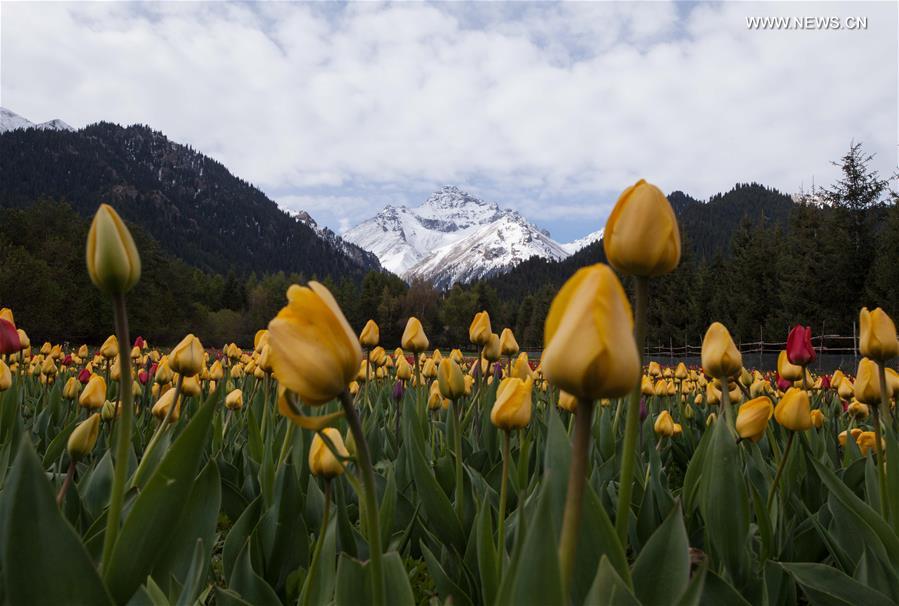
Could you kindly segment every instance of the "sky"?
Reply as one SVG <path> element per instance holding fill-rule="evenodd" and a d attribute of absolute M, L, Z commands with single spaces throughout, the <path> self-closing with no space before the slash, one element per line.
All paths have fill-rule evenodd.
<path fill-rule="evenodd" d="M 516 209 L 563 243 L 601 228 L 619 193 L 639 178 L 704 199 L 739 182 L 760 182 L 789 193 L 831 183 L 838 173 L 829 163 L 844 154 L 852 141 L 861 141 L 883 177 L 894 174 L 897 164 L 897 2 L 753 2 L 400 3 L 57 3 L 4 1 L 0 6 L 0 104 L 35 122 L 59 118 L 78 128 L 99 120 L 145 124 L 224 163 L 233 173 L 256 185 L 284 208 L 308 210 L 317 221 L 340 232 L 373 215 L 387 203 L 415 206 L 443 184 L 457 185 L 485 199 Z M 842 29 L 750 29 L 747 17 L 835 18 Z M 867 29 L 853 27 L 858 18 L 867 18 Z"/>

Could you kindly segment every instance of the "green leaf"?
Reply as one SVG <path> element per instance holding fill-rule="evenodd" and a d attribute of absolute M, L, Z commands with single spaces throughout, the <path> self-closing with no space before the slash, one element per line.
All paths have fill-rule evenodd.
<path fill-rule="evenodd" d="M 672 597 L 683 594 L 689 583 L 690 569 L 689 544 L 679 505 L 673 509 L 652 535 L 640 553 L 634 565 L 633 573 L 634 590 L 641 603 L 645 606 L 665 606 L 671 603 Z"/>
<path fill-rule="evenodd" d="M 369 573 L 370 562 L 363 563 L 359 561 L 341 554 L 337 569 L 335 600 L 336 606 L 355 606 L 372 603 Z M 385 583 L 386 603 L 392 606 L 414 606 L 415 602 L 414 597 L 403 562 L 397 552 L 389 552 L 383 556 L 382 560 Z"/>
<path fill-rule="evenodd" d="M 225 540 L 222 556 L 224 578 L 229 581 L 234 567 L 240 554 L 254 529 L 258 523 L 262 504 L 261 496 L 253 500 L 247 507 L 232 527 Z"/>
<path fill-rule="evenodd" d="M 854 512 L 862 523 L 866 525 L 881 541 L 893 566 L 899 566 L 899 539 L 884 519 L 860 499 L 838 478 L 834 472 L 810 455 L 808 459 L 812 463 L 818 475 L 833 497 L 837 498 L 846 508 Z"/>
<path fill-rule="evenodd" d="M 607 557 L 603 556 L 600 561 L 596 577 L 584 602 L 585 606 L 641 606 L 640 603 L 617 573 Z"/>
<path fill-rule="evenodd" d="M 305 583 L 298 604 L 327 604 L 331 599 L 334 591 L 336 572 L 336 521 L 332 518 L 329 522 L 324 536 L 321 550 L 314 574 Z M 309 594 L 307 599 L 305 593 Z"/>
<path fill-rule="evenodd" d="M 218 606 L 254 606 L 244 600 L 236 593 L 234 591 L 216 586 L 215 589 L 215 604 Z"/>
<path fill-rule="evenodd" d="M 844 573 L 832 567 L 823 564 L 813 563 L 783 563 L 780 565 L 793 576 L 803 589 L 812 604 L 824 606 L 852 606 L 858 604 L 864 604 L 868 606 L 888 606 L 895 603 L 881 593 L 859 583 Z"/>
<path fill-rule="evenodd" d="M 491 509 L 488 502 L 484 501 L 480 505 L 476 520 L 477 528 L 477 557 L 480 580 L 482 603 L 487 604 L 493 604 L 497 594 L 499 583 L 499 561 L 494 538 Z"/>
<path fill-rule="evenodd" d="M 750 604 L 735 588 L 725 581 L 711 570 L 707 568 L 700 606 L 719 606 L 723 605 L 734 606 L 750 606 Z M 723 423 L 723 419 L 715 423 Z"/>
<path fill-rule="evenodd" d="M 235 591 L 245 600 L 255 606 L 281 606 L 281 603 L 275 592 L 267 582 L 253 570 L 251 561 L 249 542 L 239 555 L 229 582 L 229 588 Z"/>
<path fill-rule="evenodd" d="M 677 606 L 699 606 L 702 596 L 707 569 L 703 568 L 696 572 L 690 581 L 685 591 L 677 602 Z"/>
<path fill-rule="evenodd" d="M 420 545 L 421 550 L 426 562 L 431 576 L 434 581 L 439 595 L 444 603 L 458 604 L 460 606 L 472 606 L 472 601 L 466 592 L 450 579 L 440 564 L 438 560 L 424 542 L 423 540 Z"/>
<path fill-rule="evenodd" d="M 685 512 L 688 516 L 691 515 L 698 505 L 699 489 L 701 484 L 700 480 L 702 473 L 705 458 L 705 454 L 712 437 L 713 431 L 705 431 L 688 465 L 684 479 L 682 489 L 682 496 Z"/>
<path fill-rule="evenodd" d="M 716 553 L 733 579 L 743 579 L 745 571 L 748 567 L 749 501 L 743 475 L 743 467 L 735 438 L 723 418 L 714 424 L 713 435 L 706 454 L 702 472 L 700 509 L 706 524 L 706 532 Z"/>
<path fill-rule="evenodd" d="M 542 487 L 538 503 L 528 523 L 528 530 L 525 536 L 520 557 L 515 569 L 510 598 L 511 604 L 560 604 L 563 600 L 561 573 L 556 547 L 557 541 L 550 512 L 550 501 L 549 482 Z"/>
<path fill-rule="evenodd" d="M 382 545 L 388 545 L 392 534 L 394 525 L 397 500 L 397 487 L 394 469 L 391 465 L 387 471 L 387 479 L 379 510 L 379 524 L 381 531 L 382 541 Z"/>
<path fill-rule="evenodd" d="M 599 500 L 591 485 L 587 483 L 583 497 L 581 527 L 577 548 L 577 555 L 575 559 L 571 593 L 576 604 L 586 596 L 595 580 L 596 573 L 601 559 L 604 555 L 628 588 L 632 588 L 631 575 L 626 555 L 608 515 Z"/>
<path fill-rule="evenodd" d="M 52 490 L 29 439 L 23 436 L 20 440 L 17 457 L 2 494 L 4 502 L 2 524 L 5 529 L 2 561 L 6 601 L 10 604 L 112 604 L 111 600 L 79 537 L 61 515 L 57 508 Z"/>
<path fill-rule="evenodd" d="M 206 553 L 204 549 L 204 544 L 202 539 L 197 539 L 193 555 L 191 559 L 190 565 L 184 578 L 185 580 L 177 601 L 176 606 L 190 606 L 199 594 L 206 576 Z"/>
<path fill-rule="evenodd" d="M 204 447 L 208 438 L 211 420 L 216 400 L 212 395 L 195 415 L 176 440 L 135 501 L 125 520 L 113 549 L 110 566 L 103 574 L 113 598 L 120 603 L 127 601 L 153 569 L 157 562 L 169 556 L 165 549 L 184 512 L 184 505 L 193 488 Z"/>

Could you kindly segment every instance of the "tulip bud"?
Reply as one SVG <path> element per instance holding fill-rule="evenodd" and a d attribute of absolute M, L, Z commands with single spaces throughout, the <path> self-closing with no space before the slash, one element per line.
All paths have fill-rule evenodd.
<path fill-rule="evenodd" d="M 329 446 L 322 438 L 320 433 L 324 434 L 329 440 L 340 457 L 348 457 L 349 455 L 340 433 L 336 428 L 327 427 L 314 435 L 310 449 L 308 459 L 310 471 L 313 475 L 329 479 L 341 475 L 344 471 L 343 465 L 334 454 Z"/>
<path fill-rule="evenodd" d="M 564 410 L 571 412 L 575 412 L 577 405 L 577 398 L 571 394 L 562 390 L 560 390 L 558 402 L 558 406 Z"/>
<path fill-rule="evenodd" d="M 18 352 L 24 347 L 22 347 L 18 332 L 14 324 L 8 320 L 0 318 L 0 355 L 10 355 Z"/>
<path fill-rule="evenodd" d="M 508 430 L 526 427 L 530 421 L 532 410 L 532 390 L 533 380 L 529 378 L 524 381 L 514 378 L 507 378 L 502 381 L 497 389 L 496 400 L 491 412 L 491 421 L 495 427 Z"/>
<path fill-rule="evenodd" d="M 69 455 L 72 460 L 77 460 L 89 454 L 93 449 L 98 439 L 101 419 L 99 414 L 93 413 L 89 418 L 77 425 L 70 435 L 67 444 L 67 450 Z"/>
<path fill-rule="evenodd" d="M 107 388 L 105 380 L 101 375 L 92 375 L 87 384 L 81 393 L 79 399 L 80 406 L 93 410 L 101 408 L 106 399 L 106 394 Z"/>
<path fill-rule="evenodd" d="M 719 322 L 713 322 L 709 327 L 704 337 L 702 345 L 702 364 L 704 372 L 714 378 L 726 378 L 736 375 L 742 368 L 742 358 L 740 353 L 733 341 L 729 332 L 725 326 Z"/>
<path fill-rule="evenodd" d="M 429 396 L 427 402 L 427 406 L 429 410 L 436 410 L 444 407 L 443 403 L 444 399 L 440 391 L 438 381 L 434 381 L 430 386 L 429 391 Z"/>
<path fill-rule="evenodd" d="M 838 436 L 838 441 L 841 446 L 845 446 L 847 438 L 847 431 L 843 430 Z M 849 435 L 851 435 L 854 440 L 857 440 L 858 436 L 864 431 L 859 428 L 853 428 L 849 431 Z"/>
<path fill-rule="evenodd" d="M 899 341 L 897 341 L 897 331 L 894 322 L 880 307 L 869 312 L 865 306 L 860 313 L 860 336 L 859 351 L 864 357 L 883 362 L 899 355 Z"/>
<path fill-rule="evenodd" d="M 768 426 L 768 422 L 774 413 L 774 408 L 769 398 L 765 396 L 761 396 L 751 400 L 741 405 L 738 411 L 736 423 L 736 430 L 739 436 L 744 439 L 749 439 L 754 442 L 758 442 L 764 434 Z"/>
<path fill-rule="evenodd" d="M 151 411 L 154 416 L 161 421 L 165 419 L 168 414 L 169 418 L 169 423 L 174 423 L 180 418 L 180 412 L 181 396 L 175 401 L 176 389 L 169 389 L 159 397 L 157 401 L 153 406 Z M 175 406 L 170 415 L 169 414 L 169 409 Z"/>
<path fill-rule="evenodd" d="M 823 426 L 824 422 L 824 416 L 823 412 L 819 409 L 815 409 L 810 412 L 813 427 L 819 429 Z"/>
<path fill-rule="evenodd" d="M 225 401 L 225 406 L 230 410 L 240 410 L 243 406 L 243 393 L 241 389 L 235 389 L 227 394 Z"/>
<path fill-rule="evenodd" d="M 315 405 L 324 404 L 341 394 L 356 375 L 362 356 L 361 346 L 339 306 L 328 289 L 317 282 L 313 281 L 304 287 L 293 285 L 287 291 L 288 303 L 269 324 L 268 342 L 272 368 L 280 383 L 300 396 L 305 404 Z"/>
<path fill-rule="evenodd" d="M 63 391 L 63 397 L 67 400 L 73 400 L 78 397 L 79 393 L 81 389 L 81 384 L 76 377 L 69 377 L 64 386 Z"/>
<path fill-rule="evenodd" d="M 681 361 L 677 366 L 674 374 L 675 378 L 682 381 L 688 377 L 688 371 L 685 364 Z"/>
<path fill-rule="evenodd" d="M 856 441 L 862 455 L 865 456 L 871 451 L 876 451 L 876 433 L 873 431 L 864 431 L 857 435 Z M 880 451 L 885 450 L 885 443 L 882 438 Z"/>
<path fill-rule="evenodd" d="M 513 356 L 519 353 L 519 346 L 510 328 L 504 328 L 500 336 L 500 351 L 503 356 Z"/>
<path fill-rule="evenodd" d="M 846 413 L 850 416 L 856 419 L 862 420 L 867 418 L 869 414 L 869 410 L 868 406 L 856 400 L 853 400 L 846 409 Z"/>
<path fill-rule="evenodd" d="M 444 358 L 440 363 L 437 372 L 439 387 L 441 393 L 444 397 L 454 401 L 461 397 L 465 394 L 465 383 L 464 376 L 461 369 L 455 361 L 449 358 Z"/>
<path fill-rule="evenodd" d="M 786 350 L 788 361 L 792 364 L 805 367 L 816 359 L 816 353 L 811 341 L 811 331 L 810 327 L 804 327 L 798 324 L 790 332 L 787 339 Z"/>
<path fill-rule="evenodd" d="M 103 421 L 111 421 L 112 419 L 120 416 L 122 409 L 119 403 L 106 400 L 102 406 L 100 414 Z"/>
<path fill-rule="evenodd" d="M 681 253 L 681 242 L 677 219 L 666 197 L 658 188 L 642 179 L 622 193 L 606 223 L 603 239 L 604 250 L 609 263 L 619 272 L 629 275 L 652 277 L 669 273 L 678 265 Z"/>
<path fill-rule="evenodd" d="M 633 389 L 640 377 L 641 370 L 639 356 L 633 334 L 633 321 L 630 305 L 618 279 L 607 265 L 597 264 L 579 270 L 565 283 L 553 301 L 546 319 L 542 368 L 547 379 L 560 388 L 580 398 L 591 400 L 607 397 L 619 397 Z"/>
<path fill-rule="evenodd" d="M 0 360 L 0 392 L 6 391 L 11 388 L 12 382 L 12 374 L 9 367 L 7 365 L 3 360 Z"/>
<path fill-rule="evenodd" d="M 396 378 L 403 381 L 411 379 L 412 375 L 412 368 L 404 356 L 400 356 L 397 360 L 396 371 Z"/>
<path fill-rule="evenodd" d="M 201 395 L 202 389 L 198 376 L 194 375 L 189 377 L 185 376 L 182 380 L 181 390 L 184 395 L 190 397 L 197 397 Z"/>
<path fill-rule="evenodd" d="M 372 348 L 378 345 L 380 336 L 378 325 L 373 320 L 369 319 L 365 325 L 360 335 L 359 340 L 362 346 L 368 348 Z"/>
<path fill-rule="evenodd" d="M 860 402 L 871 405 L 876 406 L 881 403 L 881 388 L 878 368 L 877 363 L 867 358 L 863 358 L 859 363 L 854 386 L 854 395 Z"/>
<path fill-rule="evenodd" d="M 786 350 L 781 350 L 778 356 L 777 365 L 777 369 L 779 376 L 788 381 L 797 381 L 802 379 L 803 375 L 803 368 L 800 366 L 792 364 L 789 360 L 788 354 Z"/>
<path fill-rule="evenodd" d="M 110 335 L 103 343 L 100 349 L 100 354 L 104 359 L 110 360 L 117 356 L 119 351 L 118 341 L 116 335 Z"/>
<path fill-rule="evenodd" d="M 496 362 L 501 357 L 501 350 L 499 336 L 492 332 L 489 336 L 487 341 L 483 348 L 483 355 L 484 359 L 491 363 Z"/>
<path fill-rule="evenodd" d="M 482 347 L 488 343 L 492 330 L 489 315 L 487 311 L 482 311 L 475 314 L 469 328 L 469 338 L 472 343 Z"/>
<path fill-rule="evenodd" d="M 526 352 L 521 352 L 512 365 L 511 376 L 524 380 L 533 375 L 530 366 Z"/>
<path fill-rule="evenodd" d="M 131 289 L 139 280 L 141 272 L 141 261 L 130 232 L 114 209 L 109 205 L 101 204 L 92 222 L 87 240 L 86 254 L 88 271 L 92 282 L 105 293 L 124 293 Z"/>
<path fill-rule="evenodd" d="M 654 423 L 654 430 L 656 434 L 662 437 L 671 437 L 674 433 L 674 423 L 669 411 L 663 410 L 656 419 Z"/>
<path fill-rule="evenodd" d="M 428 348 L 429 342 L 421 323 L 416 317 L 410 317 L 407 322 L 401 341 L 402 347 L 415 353 L 422 352 Z"/>
<path fill-rule="evenodd" d="M 808 393 L 804 390 L 796 388 L 790 388 L 777 405 L 774 412 L 775 418 L 779 424 L 787 429 L 794 431 L 802 431 L 812 428 L 812 421 L 810 411 L 810 403 Z"/>
<path fill-rule="evenodd" d="M 200 373 L 204 366 L 204 354 L 202 345 L 197 337 L 192 334 L 188 334 L 173 348 L 168 357 L 168 365 L 174 373 L 180 374 L 186 377 L 194 376 Z"/>

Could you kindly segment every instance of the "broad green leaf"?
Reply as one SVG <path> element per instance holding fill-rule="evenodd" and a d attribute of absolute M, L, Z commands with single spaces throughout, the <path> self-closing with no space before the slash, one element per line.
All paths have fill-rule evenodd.
<path fill-rule="evenodd" d="M 491 509 L 487 501 L 483 501 L 480 506 L 476 520 L 477 526 L 476 532 L 478 569 L 480 578 L 481 597 L 484 604 L 494 604 L 499 584 L 499 568 L 500 564 L 494 539 Z"/>
<path fill-rule="evenodd" d="M 583 497 L 581 526 L 574 565 L 572 588 L 571 592 L 575 603 L 584 598 L 592 587 L 601 558 L 605 556 L 627 587 L 631 588 L 631 575 L 624 549 L 606 512 L 589 482 L 585 488 Z"/>
<path fill-rule="evenodd" d="M 229 581 L 238 557 L 243 549 L 259 520 L 262 503 L 262 497 L 258 497 L 250 503 L 232 527 L 225 540 L 222 556 L 224 578 Z"/>
<path fill-rule="evenodd" d="M 28 437 L 24 435 L 20 440 L 17 457 L 2 494 L 4 503 L 2 525 L 5 529 L 2 560 L 6 599 L 9 604 L 112 604 L 111 599 L 78 535 L 59 513 L 52 490 Z"/>
<path fill-rule="evenodd" d="M 689 584 L 690 571 L 689 544 L 681 513 L 680 507 L 675 507 L 653 534 L 638 556 L 632 572 L 635 593 L 644 606 L 663 606 L 671 603 L 672 597 L 682 595 Z"/>
<path fill-rule="evenodd" d="M 605 555 L 601 559 L 595 579 L 584 602 L 584 606 L 641 606 L 640 603 L 617 573 Z"/>
<path fill-rule="evenodd" d="M 472 606 L 472 599 L 457 584 L 452 581 L 443 569 L 438 560 L 423 541 L 420 546 L 422 553 L 425 558 L 431 578 L 433 579 L 440 597 L 444 603 L 449 603 L 456 604 L 460 606 Z"/>
<path fill-rule="evenodd" d="M 211 418 L 217 401 L 211 396 L 194 416 L 176 440 L 135 501 L 125 520 L 113 549 L 110 565 L 103 575 L 113 597 L 119 603 L 127 601 L 153 569 L 159 560 L 168 556 L 164 549 L 170 540 L 172 531 L 176 528 L 184 512 L 184 505 L 192 490 L 211 425 Z"/>
<path fill-rule="evenodd" d="M 542 488 L 537 505 L 528 524 L 528 531 L 524 538 L 521 554 L 514 573 L 513 584 L 510 595 L 512 604 L 558 604 L 562 602 L 562 584 L 560 567 L 556 549 L 557 541 L 550 513 L 550 486 L 547 482 Z"/>
<path fill-rule="evenodd" d="M 815 605 L 828 606 L 850 606 L 863 603 L 867 606 L 888 606 L 895 603 L 881 593 L 859 583 L 844 573 L 824 564 L 812 563 L 782 563 L 781 566 L 791 574 L 803 589 L 810 602 Z"/>
<path fill-rule="evenodd" d="M 176 606 L 190 606 L 199 594 L 206 576 L 207 565 L 206 552 L 202 538 L 197 540 L 196 545 L 185 577 L 185 581 L 178 598 Z"/>
<path fill-rule="evenodd" d="M 229 582 L 229 589 L 233 590 L 245 600 L 255 606 L 281 606 L 281 602 L 272 588 L 262 577 L 257 574 L 253 568 L 251 561 L 249 544 L 247 544 L 239 555 Z"/>
<path fill-rule="evenodd" d="M 331 519 L 323 537 L 321 550 L 314 573 L 306 580 L 298 603 L 302 605 L 306 604 L 315 605 L 328 603 L 333 596 L 336 573 L 336 521 Z"/>
<path fill-rule="evenodd" d="M 702 596 L 700 603 L 701 606 L 750 606 L 750 604 L 735 588 L 716 574 L 711 569 L 707 569 L 706 571 Z M 723 422 L 719 421 L 716 424 Z"/>
<path fill-rule="evenodd" d="M 369 575 L 370 562 L 363 563 L 341 554 L 337 568 L 335 602 L 336 606 L 355 606 L 372 603 Z M 382 561 L 384 572 L 385 582 L 386 604 L 393 606 L 414 606 L 415 601 L 405 568 L 399 554 L 394 551 L 383 555 Z"/>

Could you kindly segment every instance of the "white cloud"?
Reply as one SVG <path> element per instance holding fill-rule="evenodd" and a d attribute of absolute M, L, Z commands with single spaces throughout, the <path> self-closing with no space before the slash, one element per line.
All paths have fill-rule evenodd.
<path fill-rule="evenodd" d="M 828 162 L 840 156 L 854 137 L 878 155 L 877 168 L 888 175 L 896 165 L 896 3 L 750 3 L 699 4 L 617 3 L 436 4 L 188 3 L 3 3 L 1 103 L 35 121 L 59 117 L 76 126 L 99 120 L 146 123 L 223 161 L 230 169 L 291 206 L 303 202 L 316 217 L 335 228 L 365 216 L 385 200 L 415 197 L 444 182 L 477 182 L 491 197 L 547 222 L 607 211 L 617 192 L 642 175 L 663 187 L 703 197 L 751 179 L 792 191 L 813 177 L 821 184 L 835 175 Z M 867 31 L 749 31 L 746 16 L 868 16 Z"/>

